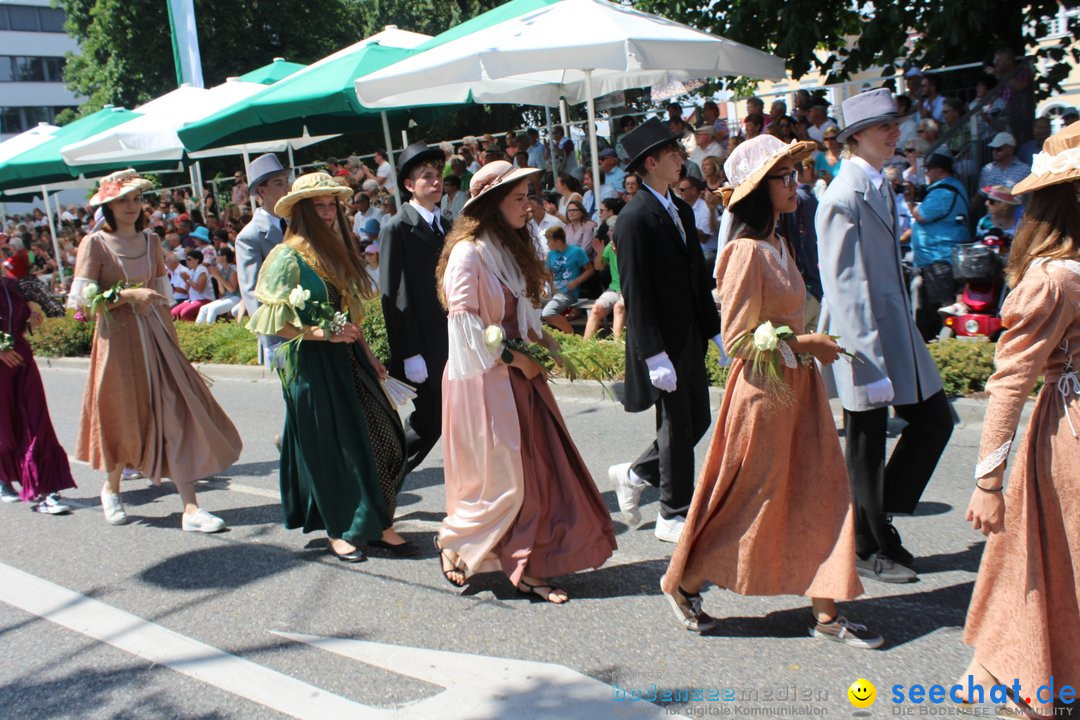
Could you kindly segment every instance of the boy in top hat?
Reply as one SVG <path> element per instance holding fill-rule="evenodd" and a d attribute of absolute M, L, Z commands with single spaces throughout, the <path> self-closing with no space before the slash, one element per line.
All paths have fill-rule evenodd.
<path fill-rule="evenodd" d="M 658 119 L 650 119 L 622 137 L 630 159 L 627 170 L 640 176 L 643 185 L 618 216 L 616 228 L 620 277 L 627 320 L 626 349 L 625 409 L 631 413 L 656 408 L 657 436 L 636 461 L 609 467 L 620 508 L 632 526 L 640 522 L 639 499 L 646 482 L 660 488 L 660 510 L 654 533 L 659 540 L 677 542 L 693 495 L 694 447 L 711 423 L 705 356 L 709 338 L 721 346 L 719 317 L 710 290 L 709 273 L 697 235 L 693 210 L 670 190 L 678 182 L 685 158 L 678 138 L 670 133 Z"/>
<path fill-rule="evenodd" d="M 381 299 L 391 354 L 389 370 L 393 376 L 404 379 L 417 387 L 413 412 L 405 422 L 406 442 L 406 474 L 421 463 L 441 436 L 442 377 L 448 354 L 447 315 L 438 298 L 435 272 L 449 225 L 440 215 L 439 202 L 441 198 L 445 156 L 442 150 L 417 141 L 400 154 L 397 171 L 398 187 L 405 202 L 393 218 L 383 225 L 379 233 Z"/>
<path fill-rule="evenodd" d="M 820 200 L 816 218 L 820 276 L 823 294 L 819 331 L 841 337 L 839 342 L 856 356 L 856 361 L 820 367 L 829 394 L 840 399 L 844 409 L 846 457 L 855 509 L 857 566 L 860 575 L 888 583 L 914 582 L 917 574 L 909 567 L 913 560 L 892 523 L 892 514 L 913 512 L 951 434 L 953 423 L 941 380 L 914 321 L 899 254 L 897 201 L 883 173 L 884 163 L 894 155 L 900 134 L 896 104 L 888 89 L 876 89 L 846 99 L 841 107 L 846 126 L 837 137 L 851 153 Z M 888 408 L 891 404 L 906 425 L 887 464 L 885 458 Z"/>
<path fill-rule="evenodd" d="M 259 305 L 255 297 L 255 289 L 261 265 L 270 251 L 283 240 L 286 225 L 285 220 L 273 214 L 274 205 L 290 190 L 289 171 L 283 167 L 275 154 L 269 153 L 258 157 L 250 163 L 248 171 L 248 183 L 249 193 L 257 198 L 258 206 L 250 222 L 236 235 L 235 249 L 239 288 L 243 304 L 248 315 L 253 315 Z M 273 349 L 282 342 L 281 338 L 259 335 L 259 360 L 261 364 L 271 365 Z"/>

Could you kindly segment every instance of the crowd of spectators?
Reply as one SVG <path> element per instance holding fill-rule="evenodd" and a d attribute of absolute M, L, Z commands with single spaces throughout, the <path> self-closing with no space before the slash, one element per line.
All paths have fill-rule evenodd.
<path fill-rule="evenodd" d="M 941 75 L 908 69 L 897 101 L 900 133 L 895 158 L 884 171 L 895 192 L 903 242 L 907 247 L 923 314 L 933 319 L 941 306 L 955 312 L 949 268 L 952 248 L 991 233 L 1010 232 L 1024 208 L 1007 191 L 1029 173 L 1031 160 L 1051 131 L 1051 119 L 1033 117 L 1032 68 L 1005 49 L 995 52 L 992 68 L 970 90 L 950 87 Z M 616 217 L 642 186 L 640 178 L 625 171 L 626 153 L 620 138 L 640 121 L 635 115 L 619 118 L 615 137 L 598 139 L 598 177 L 594 177 L 587 147 L 577 147 L 558 125 L 545 143 L 536 128 L 441 143 L 446 158 L 440 212 L 451 224 L 468 198 L 470 178 L 483 164 L 503 159 L 518 167 L 542 167 L 546 172 L 533 176 L 531 230 L 536 250 L 553 274 L 551 297 L 542 314 L 550 325 L 571 332 L 575 320 L 585 321 L 586 336 L 600 331 L 602 321 L 612 314 L 612 333 L 622 333 L 622 308 L 617 265 Z M 681 139 L 685 152 L 684 176 L 673 190 L 693 208 L 697 237 L 707 261 L 712 263 L 725 239 L 724 211 L 717 192 L 725 185 L 724 160 L 743 141 L 765 132 L 786 141 L 813 140 L 820 150 L 798 169 L 799 209 L 782 223 L 796 247 L 813 308 L 820 296 L 813 231 L 816 201 L 845 164 L 845 148 L 837 139 L 839 127 L 828 99 L 801 88 L 793 94 L 790 110 L 786 100 L 747 99 L 741 122 L 730 122 L 711 99 L 689 112 L 674 101 L 664 108 L 668 128 Z M 172 311 L 176 319 L 206 323 L 241 317 L 234 251 L 235 236 L 252 217 L 245 174 L 238 169 L 220 192 L 208 186 L 198 200 L 184 187 L 144 195 L 148 227 L 162 241 L 176 303 Z M 10 218 L 0 230 L 0 250 L 6 271 L 20 278 L 39 299 L 63 296 L 59 265 L 69 280 L 79 239 L 94 228 L 94 217 L 78 206 L 65 209 L 57 220 L 59 259 L 55 255 L 46 216 L 38 209 L 28 216 Z M 369 275 L 378 284 L 379 230 L 395 213 L 395 170 L 386 151 L 376 150 L 371 160 L 354 156 L 326 161 L 325 169 L 354 192 L 346 207 L 354 238 L 367 261 Z M 1061 116 L 1066 124 L 1076 120 L 1076 111 Z M 928 340 L 936 323 L 925 322 Z M 60 303 L 46 309 L 62 313 Z"/>

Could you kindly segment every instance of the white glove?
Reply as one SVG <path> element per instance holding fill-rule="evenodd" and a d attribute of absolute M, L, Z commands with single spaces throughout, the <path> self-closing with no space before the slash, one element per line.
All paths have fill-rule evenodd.
<path fill-rule="evenodd" d="M 674 392 L 677 386 L 677 379 L 675 370 L 666 352 L 661 353 L 645 360 L 649 371 L 650 382 L 658 389 L 665 392 Z"/>
<path fill-rule="evenodd" d="M 411 382 L 418 385 L 424 383 L 428 377 L 428 371 L 424 359 L 422 355 L 416 355 L 404 360 L 404 372 L 407 379 Z"/>
<path fill-rule="evenodd" d="M 866 387 L 868 402 L 872 404 L 887 403 L 891 402 L 895 396 L 894 388 L 889 377 L 884 378 L 870 383 Z"/>

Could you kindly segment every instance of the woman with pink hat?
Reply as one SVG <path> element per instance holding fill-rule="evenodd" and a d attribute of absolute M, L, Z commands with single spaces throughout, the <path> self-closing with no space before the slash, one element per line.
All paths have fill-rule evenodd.
<path fill-rule="evenodd" d="M 541 170 L 529 168 L 516 169 L 502 160 L 487 164 L 471 178 L 470 196 L 445 243 L 437 270 L 441 298 L 448 311 L 449 358 L 443 378 L 443 449 L 447 515 L 435 540 L 444 576 L 451 584 L 462 588 L 473 573 L 501 570 L 519 590 L 556 604 L 567 602 L 568 594 L 545 578 L 601 566 L 617 547 L 609 513 L 571 438 L 546 381 L 544 368 L 517 343 L 530 340 L 558 349 L 543 332 L 538 309 L 548 274 L 534 251 L 527 223 L 531 215 L 527 178 Z"/>
<path fill-rule="evenodd" d="M 837 361 L 843 350 L 829 334 L 797 332 L 803 328 L 805 288 L 790 241 L 778 235 L 779 215 L 796 210 L 797 165 L 815 150 L 811 141 L 788 144 L 770 135 L 760 135 L 737 146 L 724 165 L 732 186 L 723 188 L 723 196 L 732 218 L 730 238 L 719 255 L 716 275 L 725 347 L 733 359 L 712 440 L 678 544 L 660 585 L 682 626 L 693 632 L 707 632 L 718 624 L 703 609 L 701 591 L 707 582 L 742 595 L 801 595 L 811 597 L 810 636 L 868 650 L 883 645 L 882 637 L 841 616 L 835 600 L 851 600 L 864 592 L 855 567 L 854 525 L 850 489 L 826 391 L 815 361 L 827 365 Z"/>
<path fill-rule="evenodd" d="M 121 473 L 125 466 L 136 468 L 155 483 L 168 476 L 176 487 L 184 508 L 181 525 L 184 531 L 217 532 L 224 529 L 225 521 L 198 506 L 194 480 L 215 475 L 235 463 L 243 446 L 235 428 L 180 349 L 168 306 L 171 296 L 161 245 L 147 230 L 140 195 L 152 185 L 129 169 L 104 177 L 90 204 L 103 210 L 104 228 L 83 238 L 79 248 L 68 306 L 96 313 L 95 333 L 75 457 L 108 474 L 100 497 L 106 521 L 116 526 L 129 520 L 119 496 Z"/>

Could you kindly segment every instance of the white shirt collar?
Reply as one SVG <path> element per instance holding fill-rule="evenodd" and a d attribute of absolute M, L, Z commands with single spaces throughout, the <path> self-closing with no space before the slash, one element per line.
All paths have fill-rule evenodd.
<path fill-rule="evenodd" d="M 661 203 L 666 212 L 672 206 L 672 202 L 667 192 L 663 196 L 646 183 L 642 182 L 642 186 L 650 191 Z"/>
<path fill-rule="evenodd" d="M 434 209 L 434 211 L 430 211 L 423 207 L 414 199 L 410 199 L 409 203 L 421 216 L 430 226 L 436 217 L 440 217 L 440 213 L 438 205 Z"/>
<path fill-rule="evenodd" d="M 871 165 L 864 159 L 856 155 L 853 155 L 847 160 L 862 170 L 870 182 L 873 186 L 875 190 L 880 190 L 881 185 L 884 181 L 884 177 L 882 173 Z"/>

